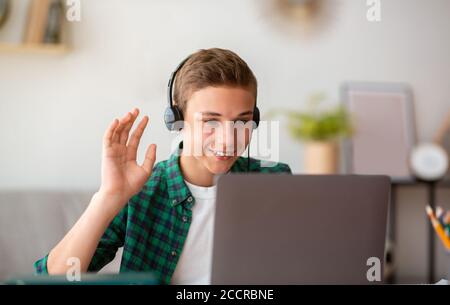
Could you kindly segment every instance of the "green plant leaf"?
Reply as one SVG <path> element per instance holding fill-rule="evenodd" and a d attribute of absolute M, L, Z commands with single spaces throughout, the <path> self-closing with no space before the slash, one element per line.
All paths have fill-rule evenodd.
<path fill-rule="evenodd" d="M 319 110 L 319 106 L 324 98 L 324 94 L 317 94 L 311 96 L 309 100 L 309 110 L 300 112 L 291 110 L 283 110 L 279 109 L 271 112 L 271 116 L 279 115 L 281 114 L 287 116 L 288 120 L 288 129 L 291 135 L 295 139 L 322 141 L 334 140 L 340 137 L 346 137 L 351 136 L 353 129 L 351 117 L 346 109 L 341 105 L 325 110 Z"/>

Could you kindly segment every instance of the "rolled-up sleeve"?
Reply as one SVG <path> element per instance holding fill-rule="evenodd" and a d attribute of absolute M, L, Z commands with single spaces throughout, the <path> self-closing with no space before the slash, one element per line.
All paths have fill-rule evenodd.
<path fill-rule="evenodd" d="M 48 274 L 47 266 L 48 254 L 46 256 L 40 259 L 34 263 L 34 266 L 35 274 Z"/>

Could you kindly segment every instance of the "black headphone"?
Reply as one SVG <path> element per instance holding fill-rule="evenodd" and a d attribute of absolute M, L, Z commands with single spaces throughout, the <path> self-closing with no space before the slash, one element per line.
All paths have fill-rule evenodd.
<path fill-rule="evenodd" d="M 168 82 L 167 93 L 167 99 L 168 105 L 164 113 L 164 121 L 166 126 L 169 131 L 177 131 L 182 129 L 182 123 L 184 120 L 182 112 L 180 108 L 173 104 L 173 87 L 175 80 L 176 75 L 182 67 L 191 56 L 189 56 L 182 61 L 171 74 Z M 253 112 L 253 120 L 255 123 L 257 129 L 260 121 L 260 112 L 257 106 L 255 100 L 255 106 Z"/>

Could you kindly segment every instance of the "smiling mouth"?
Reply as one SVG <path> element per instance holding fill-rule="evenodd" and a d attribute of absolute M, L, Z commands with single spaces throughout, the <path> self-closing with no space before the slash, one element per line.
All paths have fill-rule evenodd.
<path fill-rule="evenodd" d="M 207 150 L 215 156 L 217 157 L 226 158 L 230 158 L 236 155 L 236 152 L 234 151 L 225 152 L 223 151 L 217 151 L 210 148 L 207 148 Z"/>

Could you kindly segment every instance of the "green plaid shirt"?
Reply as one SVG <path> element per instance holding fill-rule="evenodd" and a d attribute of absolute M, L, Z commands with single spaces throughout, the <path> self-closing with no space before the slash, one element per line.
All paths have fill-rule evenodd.
<path fill-rule="evenodd" d="M 184 245 L 192 219 L 192 209 L 195 201 L 184 181 L 179 165 L 179 150 L 167 160 L 156 163 L 151 176 L 139 193 L 131 198 L 127 204 L 111 223 L 102 237 L 91 262 L 88 268 L 89 273 L 97 271 L 114 259 L 118 248 L 123 247 L 123 254 L 121 262 L 120 272 L 142 271 L 153 272 L 159 279 L 161 283 L 169 284 Z M 250 171 L 264 173 L 291 173 L 289 166 L 280 162 L 272 167 L 262 167 L 260 160 L 250 158 Z M 231 172 L 247 172 L 248 159 L 240 156 L 231 168 Z M 34 264 L 36 274 L 47 273 L 47 255 Z"/>

